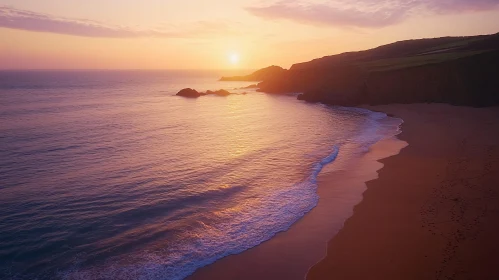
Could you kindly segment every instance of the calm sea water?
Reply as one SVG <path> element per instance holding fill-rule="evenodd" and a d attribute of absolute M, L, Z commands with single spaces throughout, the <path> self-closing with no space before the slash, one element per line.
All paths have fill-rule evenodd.
<path fill-rule="evenodd" d="M 241 93 L 248 90 L 234 90 L 250 83 L 217 82 L 218 73 L 200 72 L 136 71 L 80 71 L 66 72 L 32 71 L 28 72 L 0 72 L 0 279 L 182 279 L 201 267 L 227 255 L 239 253 L 257 245 L 286 229 L 317 204 L 316 177 L 325 164 L 347 160 L 365 151 L 373 143 L 396 132 L 400 122 L 383 114 L 360 109 L 336 108 L 300 102 L 291 96 L 275 96 L 252 92 L 225 97 L 209 96 L 189 100 L 173 95 L 185 86 L 205 90 L 229 89 Z"/>

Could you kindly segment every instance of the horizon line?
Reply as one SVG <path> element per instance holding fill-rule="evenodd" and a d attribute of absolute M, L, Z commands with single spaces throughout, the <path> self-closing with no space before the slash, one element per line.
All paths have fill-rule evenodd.
<path fill-rule="evenodd" d="M 191 69 L 157 68 L 52 68 L 54 69 L 48 68 L 10 68 L 1 69 L 0 67 L 0 71 L 239 71 L 256 70 L 262 68 L 255 68 L 233 69 L 228 69 L 224 68 L 218 69 Z"/>

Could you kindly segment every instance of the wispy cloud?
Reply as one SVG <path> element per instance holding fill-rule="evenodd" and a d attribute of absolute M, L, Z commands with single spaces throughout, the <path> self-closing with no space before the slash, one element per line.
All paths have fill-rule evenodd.
<path fill-rule="evenodd" d="M 256 16 L 266 19 L 273 20 L 284 19 L 307 24 L 316 25 L 343 26 L 377 28 L 396 24 L 403 21 L 414 14 L 421 13 L 435 13 L 444 14 L 486 10 L 496 8 L 499 4 L 499 0 L 364 0 L 348 1 L 344 0 L 322 1 L 309 1 L 290 0 L 275 2 L 269 5 L 255 6 L 246 8 L 247 11 Z"/>
<path fill-rule="evenodd" d="M 351 7 L 338 5 L 324 4 L 308 4 L 297 2 L 282 1 L 268 6 L 258 7 L 250 7 L 245 9 L 256 16 L 267 19 L 286 19 L 308 24 L 319 25 L 354 26 L 359 27 L 381 27 L 393 24 L 402 21 L 408 9 L 401 7 L 388 7 L 385 9 L 360 9 L 356 7 Z"/>
<path fill-rule="evenodd" d="M 429 10 L 434 11 L 440 13 L 453 13 L 475 11 L 480 11 L 492 9 L 499 7 L 499 0 L 420 0 L 418 1 L 414 1 L 415 6 L 419 4 L 425 7 Z"/>
<path fill-rule="evenodd" d="M 124 26 L 110 25 L 100 22 L 84 19 L 73 19 L 60 17 L 7 7 L 0 7 L 0 27 L 38 32 L 45 32 L 85 37 L 110 38 L 160 37 L 176 38 L 185 37 L 189 37 L 197 35 L 227 32 L 232 32 L 229 24 L 224 22 L 210 22 L 202 21 L 194 23 L 181 29 L 177 28 L 171 28 L 171 30 L 155 29 L 140 29 Z"/>

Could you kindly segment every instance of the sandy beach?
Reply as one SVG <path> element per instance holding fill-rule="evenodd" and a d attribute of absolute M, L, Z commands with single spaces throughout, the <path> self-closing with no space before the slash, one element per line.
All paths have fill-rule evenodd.
<path fill-rule="evenodd" d="M 369 108 L 393 114 L 404 119 L 403 132 L 399 137 L 410 144 L 396 156 L 381 161 L 385 166 L 380 172 L 378 179 L 367 183 L 368 188 L 361 203 L 355 208 L 354 215 L 346 223 L 344 227 L 328 244 L 328 257 L 312 268 L 306 279 L 439 279 L 499 279 L 499 188 L 499 111 L 497 107 L 480 109 L 427 104 L 378 106 Z"/>
<path fill-rule="evenodd" d="M 499 239 L 499 195 L 499 176 L 495 171 L 499 170 L 499 131 L 496 126 L 499 121 L 499 108 L 480 109 L 437 104 L 416 104 L 367 107 L 372 110 L 385 112 L 404 119 L 401 136 L 376 143 L 360 160 L 332 171 L 327 169 L 319 176 L 319 190 L 320 200 L 318 206 L 287 231 L 279 234 L 271 240 L 241 254 L 227 257 L 198 271 L 188 279 L 305 279 L 440 279 L 499 279 Z M 342 197 L 341 186 L 346 184 L 363 191 L 367 188 L 362 197 Z M 330 220 L 339 215 L 347 219 L 345 224 L 331 224 Z M 356 205 L 353 211 L 348 209 L 349 205 Z"/>
<path fill-rule="evenodd" d="M 365 182 L 377 178 L 377 171 L 384 166 L 377 160 L 398 154 L 407 143 L 396 138 L 392 137 L 379 142 L 372 146 L 369 151 L 347 161 L 340 156 L 336 161 L 326 166 L 318 178 L 318 194 L 320 198 L 317 206 L 291 227 L 288 231 L 279 233 L 270 240 L 240 254 L 224 258 L 211 265 L 199 269 L 190 279 L 278 279 L 301 280 L 305 278 L 308 270 L 326 256 L 327 242 L 342 228 L 344 223 L 353 213 L 353 207 L 362 200 L 362 194 L 366 189 Z M 358 149 L 358 147 L 346 145 L 344 149 Z"/>

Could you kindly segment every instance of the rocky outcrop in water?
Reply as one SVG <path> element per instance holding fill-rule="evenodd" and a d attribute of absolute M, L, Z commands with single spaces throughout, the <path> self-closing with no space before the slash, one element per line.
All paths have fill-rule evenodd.
<path fill-rule="evenodd" d="M 257 89 L 258 88 L 258 84 L 254 84 L 244 87 L 240 88 L 242 89 Z"/>
<path fill-rule="evenodd" d="M 184 88 L 175 95 L 190 98 L 197 98 L 201 96 L 202 95 L 204 95 L 193 89 L 189 88 Z"/>
<path fill-rule="evenodd" d="M 212 94 L 210 95 L 226 96 L 233 94 L 233 93 L 230 92 L 226 90 L 220 89 L 222 90 L 212 91 L 208 90 L 205 94 L 205 95 L 209 95 Z"/>

